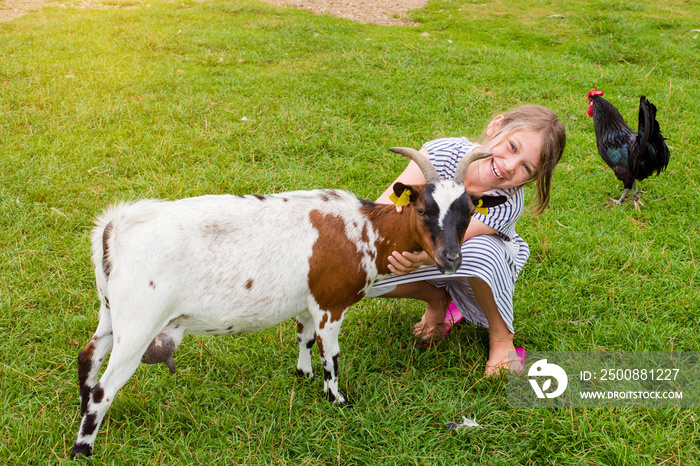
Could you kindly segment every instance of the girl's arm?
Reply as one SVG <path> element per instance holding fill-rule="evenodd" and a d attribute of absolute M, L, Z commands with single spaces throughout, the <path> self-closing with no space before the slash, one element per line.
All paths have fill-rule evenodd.
<path fill-rule="evenodd" d="M 497 230 L 487 225 L 481 221 L 473 217 L 472 218 L 463 239 L 463 243 L 469 239 L 481 235 L 487 235 L 496 234 Z"/>
<path fill-rule="evenodd" d="M 424 250 L 417 254 L 408 251 L 400 252 L 395 250 L 389 258 L 389 268 L 392 273 L 396 275 L 403 275 L 415 271 L 423 265 L 434 265 L 433 261 Z M 472 217 L 464 237 L 463 242 L 473 237 L 481 235 L 488 235 L 497 233 L 496 230 L 477 219 Z"/>

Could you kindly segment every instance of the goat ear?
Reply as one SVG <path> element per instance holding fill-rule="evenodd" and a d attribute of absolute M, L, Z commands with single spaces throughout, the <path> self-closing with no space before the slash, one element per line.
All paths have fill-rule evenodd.
<path fill-rule="evenodd" d="M 472 196 L 472 200 L 475 206 L 479 206 L 480 200 L 482 202 L 480 207 L 492 207 L 503 204 L 509 199 L 505 196 L 486 196 L 478 197 Z"/>
<path fill-rule="evenodd" d="M 410 185 L 406 185 L 400 182 L 398 182 L 393 185 L 393 189 L 394 195 L 397 199 L 403 199 L 404 201 L 408 201 L 405 205 L 408 203 L 415 203 L 419 195 L 418 191 Z M 398 201 L 392 200 L 395 204 Z M 405 192 L 408 191 L 408 193 Z"/>

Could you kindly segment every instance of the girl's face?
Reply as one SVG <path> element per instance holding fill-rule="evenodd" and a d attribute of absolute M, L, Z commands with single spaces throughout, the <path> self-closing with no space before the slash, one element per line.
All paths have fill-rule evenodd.
<path fill-rule="evenodd" d="M 540 133 L 526 130 L 520 130 L 502 138 L 500 141 L 488 140 L 480 150 L 486 152 L 491 152 L 494 156 L 479 160 L 470 165 L 465 180 L 465 184 L 471 192 L 484 192 L 496 188 L 509 188 L 521 186 L 534 179 L 535 173 L 539 165 L 542 146 L 542 139 Z M 492 121 L 487 129 L 487 134 L 490 138 L 500 125 L 501 117 L 499 116 Z"/>

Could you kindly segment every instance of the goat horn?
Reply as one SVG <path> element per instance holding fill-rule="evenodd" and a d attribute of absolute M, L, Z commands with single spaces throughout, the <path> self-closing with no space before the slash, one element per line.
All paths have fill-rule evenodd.
<path fill-rule="evenodd" d="M 492 153 L 486 152 L 478 152 L 472 151 L 464 156 L 459 162 L 455 170 L 454 181 L 463 185 L 466 174 L 468 168 L 471 163 L 478 160 L 489 157 L 493 154 Z"/>
<path fill-rule="evenodd" d="M 412 148 L 400 147 L 391 147 L 389 150 L 409 158 L 415 162 L 421 170 L 426 180 L 426 183 L 435 183 L 441 180 L 435 168 L 428 158 L 424 156 L 418 151 Z"/>

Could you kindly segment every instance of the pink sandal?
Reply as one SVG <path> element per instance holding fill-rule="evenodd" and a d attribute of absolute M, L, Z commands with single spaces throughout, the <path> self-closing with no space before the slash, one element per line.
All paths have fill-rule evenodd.
<path fill-rule="evenodd" d="M 518 347 L 520 348 L 516 348 L 516 353 L 517 357 L 519 357 L 521 361 L 522 369 L 524 370 L 525 368 L 527 353 L 524 347 Z"/>
<path fill-rule="evenodd" d="M 444 336 L 446 336 L 450 333 L 451 329 L 461 322 L 465 319 L 464 315 L 458 309 L 453 301 L 448 307 L 445 319 L 445 325 Z"/>

